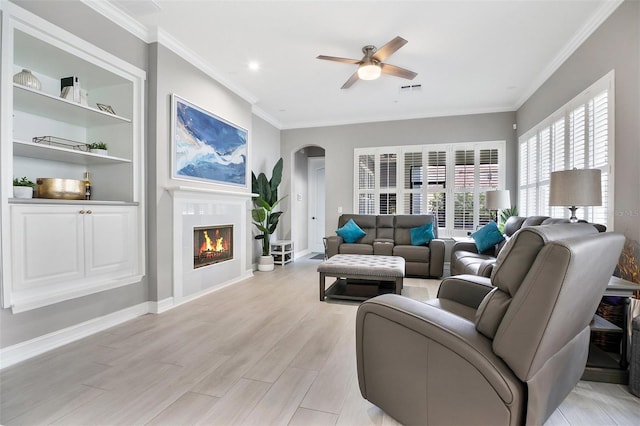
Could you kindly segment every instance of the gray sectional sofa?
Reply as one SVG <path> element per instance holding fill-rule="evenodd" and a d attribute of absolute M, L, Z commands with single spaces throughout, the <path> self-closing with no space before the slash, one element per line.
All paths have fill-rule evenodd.
<path fill-rule="evenodd" d="M 452 249 L 450 261 L 450 270 L 452 276 L 466 274 L 490 277 L 498 254 L 508 239 L 512 237 L 519 229 L 530 226 L 557 224 L 558 223 L 568 223 L 569 219 L 557 218 L 553 218 L 546 216 L 531 216 L 527 217 L 513 216 L 506 221 L 504 229 L 505 241 L 479 254 L 474 241 L 466 242 L 456 242 Z M 599 232 L 603 232 L 607 229 L 602 225 L 596 224 L 592 224 Z"/>
<path fill-rule="evenodd" d="M 405 274 L 409 276 L 430 277 L 441 277 L 443 273 L 445 246 L 444 240 L 438 239 L 437 219 L 432 215 L 374 215 L 344 214 L 339 217 L 338 228 L 343 227 L 351 218 L 367 234 L 354 243 L 346 243 L 340 236 L 334 235 L 326 238 L 327 257 L 331 257 L 337 254 L 355 254 L 399 256 L 405 258 Z M 415 246 L 411 244 L 410 229 L 424 225 L 432 222 L 435 238 L 426 245 Z"/>

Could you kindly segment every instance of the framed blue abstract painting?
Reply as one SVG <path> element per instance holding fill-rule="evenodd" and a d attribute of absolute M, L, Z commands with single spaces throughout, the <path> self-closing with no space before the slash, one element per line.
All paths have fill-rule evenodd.
<path fill-rule="evenodd" d="M 172 99 L 172 178 L 247 187 L 247 130 L 233 124 L 173 94 Z"/>

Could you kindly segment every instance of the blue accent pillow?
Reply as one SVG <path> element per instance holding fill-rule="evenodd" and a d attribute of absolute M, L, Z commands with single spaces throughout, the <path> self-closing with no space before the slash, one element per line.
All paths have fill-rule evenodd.
<path fill-rule="evenodd" d="M 499 230 L 496 223 L 494 221 L 490 221 L 490 222 L 473 233 L 471 235 L 475 242 L 478 252 L 481 253 L 485 251 L 495 245 L 500 243 L 505 239 L 503 235 Z"/>
<path fill-rule="evenodd" d="M 350 220 L 342 227 L 336 230 L 337 235 L 343 238 L 346 243 L 354 243 L 366 235 L 366 232 L 361 229 L 352 219 L 348 219 Z"/>
<path fill-rule="evenodd" d="M 411 240 L 411 244 L 415 246 L 425 245 L 429 243 L 435 236 L 433 230 L 433 222 L 417 227 L 410 229 Z"/>

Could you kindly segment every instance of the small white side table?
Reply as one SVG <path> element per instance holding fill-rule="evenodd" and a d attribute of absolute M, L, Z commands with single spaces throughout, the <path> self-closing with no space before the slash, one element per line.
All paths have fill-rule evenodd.
<path fill-rule="evenodd" d="M 290 262 L 293 262 L 293 242 L 290 240 L 276 240 L 271 242 L 271 253 L 274 258 L 274 264 L 285 265 Z"/>

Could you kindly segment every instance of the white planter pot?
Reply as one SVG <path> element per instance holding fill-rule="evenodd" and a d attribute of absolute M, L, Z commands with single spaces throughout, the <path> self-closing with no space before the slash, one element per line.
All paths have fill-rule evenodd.
<path fill-rule="evenodd" d="M 108 150 L 102 149 L 90 149 L 90 152 L 95 154 L 100 155 L 107 156 L 108 154 Z"/>
<path fill-rule="evenodd" d="M 32 187 L 24 186 L 13 186 L 13 190 L 14 198 L 18 198 L 27 199 L 33 198 L 33 189 Z"/>
<path fill-rule="evenodd" d="M 258 263 L 258 270 L 261 271 L 266 272 L 273 271 L 274 269 L 274 261 L 273 256 L 270 255 L 266 256 L 260 256 Z"/>

